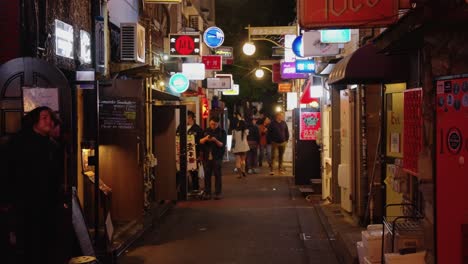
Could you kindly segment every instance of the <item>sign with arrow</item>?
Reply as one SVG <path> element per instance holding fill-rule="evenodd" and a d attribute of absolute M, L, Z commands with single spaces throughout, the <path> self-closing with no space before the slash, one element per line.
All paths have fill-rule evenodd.
<path fill-rule="evenodd" d="M 170 56 L 179 57 L 187 57 L 200 56 L 201 52 L 201 48 L 200 41 L 201 43 L 201 38 L 200 34 L 169 34 L 170 46 Z"/>
<path fill-rule="evenodd" d="M 204 33 L 204 41 L 207 46 L 211 48 L 217 48 L 221 46 L 223 44 L 224 40 L 224 33 L 220 28 L 216 27 L 209 27 Z"/>

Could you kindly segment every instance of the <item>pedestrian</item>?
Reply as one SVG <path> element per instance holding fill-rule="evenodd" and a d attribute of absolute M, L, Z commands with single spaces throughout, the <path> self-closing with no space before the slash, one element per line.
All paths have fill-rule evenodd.
<path fill-rule="evenodd" d="M 258 173 L 258 168 L 257 170 L 258 162 L 258 158 L 257 160 L 258 152 L 258 147 L 260 139 L 259 131 L 257 125 L 256 126 L 257 120 L 253 118 L 247 123 L 247 128 L 249 132 L 247 138 L 248 143 L 249 147 L 249 151 L 247 153 L 247 165 L 248 173 L 250 174 L 254 173 Z"/>
<path fill-rule="evenodd" d="M 263 119 L 259 120 L 258 125 L 259 132 L 260 136 L 259 147 L 259 167 L 262 167 L 264 158 L 268 164 L 271 172 L 272 167 L 271 160 L 271 142 L 268 136 L 267 137 L 268 132 L 268 128 L 271 121 L 269 117 L 264 117 Z"/>
<path fill-rule="evenodd" d="M 201 160 L 201 151 L 200 140 L 203 135 L 203 131 L 201 127 L 197 124 L 196 125 L 195 113 L 191 111 L 187 111 L 187 134 L 189 135 L 193 135 L 195 139 L 195 148 L 197 164 L 197 169 L 199 169 L 198 166 L 199 162 L 197 162 Z M 192 185 L 192 191 L 197 193 L 200 189 L 198 173 L 198 170 L 191 170 L 189 173 L 191 177 Z"/>
<path fill-rule="evenodd" d="M 219 126 L 220 118 L 216 116 L 212 116 L 209 120 L 209 126 L 204 133 L 204 137 L 200 139 L 200 144 L 204 146 L 203 151 L 203 157 L 205 176 L 205 199 L 211 199 L 211 177 L 214 173 L 215 181 L 215 199 L 220 200 L 222 197 L 222 179 L 221 168 L 226 144 L 227 136 L 226 132 L 221 128 Z"/>
<path fill-rule="evenodd" d="M 229 130 L 232 132 L 233 130 L 237 128 L 238 123 L 240 120 L 244 120 L 241 114 L 239 113 L 241 112 L 235 111 L 233 115 L 232 122 L 230 122 L 231 127 L 230 128 Z"/>
<path fill-rule="evenodd" d="M 57 237 L 56 227 L 58 223 L 56 218 L 58 210 L 63 207 L 64 201 L 60 199 L 60 184 L 62 173 L 56 170 L 62 166 L 58 165 L 61 159 L 57 157 L 57 147 L 51 140 L 51 132 L 53 128 L 54 113 L 49 107 L 39 107 L 26 114 L 20 132 L 14 136 L 7 146 L 8 160 L 7 174 L 9 186 L 9 196 L 12 206 L 14 221 L 13 234 L 16 251 L 21 253 L 17 254 L 15 263 L 58 263 L 55 250 L 57 245 L 56 237 Z"/>
<path fill-rule="evenodd" d="M 287 125 L 284 119 L 284 114 L 280 112 L 275 114 L 275 119 L 270 123 L 268 131 L 268 137 L 270 138 L 272 146 L 272 165 L 270 171 L 270 175 L 273 175 L 273 165 L 276 158 L 278 163 L 278 174 L 284 174 L 283 162 L 283 158 L 286 146 L 289 139 L 289 133 Z"/>
<path fill-rule="evenodd" d="M 246 177 L 246 153 L 250 150 L 247 138 L 249 134 L 249 131 L 246 126 L 246 122 L 244 120 L 240 120 L 237 127 L 233 130 L 232 139 L 232 151 L 235 155 L 237 173 L 239 174 L 238 178 Z"/>

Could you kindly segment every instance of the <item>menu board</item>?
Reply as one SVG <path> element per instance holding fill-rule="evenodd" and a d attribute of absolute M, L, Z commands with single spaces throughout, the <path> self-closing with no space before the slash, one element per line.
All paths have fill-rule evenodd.
<path fill-rule="evenodd" d="M 137 100 L 132 98 L 117 98 L 115 99 L 104 99 L 100 100 L 99 107 L 99 111 L 100 129 L 119 129 L 132 130 L 136 128 L 137 104 Z"/>

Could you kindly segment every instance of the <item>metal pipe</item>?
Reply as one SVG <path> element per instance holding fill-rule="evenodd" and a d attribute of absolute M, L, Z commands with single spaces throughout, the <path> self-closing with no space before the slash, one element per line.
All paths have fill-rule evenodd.
<path fill-rule="evenodd" d="M 95 85 L 96 97 L 96 124 L 95 132 L 96 130 L 95 141 L 95 166 L 94 189 L 94 226 L 94 230 L 95 234 L 94 243 L 95 247 L 97 245 L 99 229 L 99 182 L 100 178 L 99 171 L 99 83 L 96 81 L 94 81 Z M 92 0 L 91 5 L 91 28 L 92 32 L 91 37 L 91 53 L 94 67 L 96 72 L 98 65 L 96 55 L 96 31 L 95 29 L 96 25 L 95 21 L 97 14 L 98 16 L 100 1 L 98 0 Z"/>

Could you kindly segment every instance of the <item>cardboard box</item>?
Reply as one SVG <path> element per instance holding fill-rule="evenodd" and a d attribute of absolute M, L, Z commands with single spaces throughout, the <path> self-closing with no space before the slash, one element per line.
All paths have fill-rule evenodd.
<path fill-rule="evenodd" d="M 379 262 L 381 261 L 382 253 L 382 230 L 364 230 L 366 231 L 362 231 L 362 240 L 364 248 L 365 255 L 368 260 L 372 262 Z"/>
<path fill-rule="evenodd" d="M 401 255 L 397 253 L 388 253 L 384 255 L 386 264 L 405 264 L 409 263 L 414 264 L 425 264 L 425 261 L 426 251 L 422 251 L 411 254 Z"/>
<path fill-rule="evenodd" d="M 357 250 L 358 254 L 359 263 L 362 264 L 364 264 L 364 260 L 365 254 L 364 246 L 362 241 L 360 241 L 356 243 Z"/>

